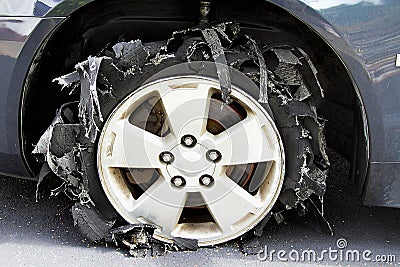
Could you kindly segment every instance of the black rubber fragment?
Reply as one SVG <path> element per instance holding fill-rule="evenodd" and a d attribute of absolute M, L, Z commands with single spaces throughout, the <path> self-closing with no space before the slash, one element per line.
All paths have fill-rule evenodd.
<path fill-rule="evenodd" d="M 173 240 L 173 244 L 172 246 L 178 251 L 196 251 L 198 248 L 198 240 L 193 239 L 189 239 L 177 237 L 174 237 Z"/>
<path fill-rule="evenodd" d="M 110 221 L 105 219 L 106 211 L 98 212 L 89 196 L 88 189 L 91 188 L 91 194 L 98 195 L 102 190 L 100 185 L 93 186 L 93 179 L 97 179 L 96 163 L 92 158 L 96 151 L 94 144 L 103 120 L 102 114 L 108 115 L 119 101 L 136 88 L 126 87 L 133 84 L 140 86 L 145 80 L 163 68 L 184 62 L 210 60 L 214 59 L 219 73 L 223 99 L 228 100 L 230 89 L 230 73 L 223 70 L 230 66 L 238 69 L 250 77 L 260 88 L 259 102 L 263 103 L 268 102 L 275 116 L 276 121 L 285 143 L 287 169 L 285 182 L 279 200 L 287 210 L 296 210 L 302 216 L 307 208 L 303 203 L 313 194 L 321 197 L 325 192 L 326 171 L 329 164 L 325 151 L 325 141 L 323 135 L 324 121 L 316 114 L 318 99 L 323 98 L 323 91 L 318 81 L 317 72 L 308 55 L 301 48 L 282 47 L 261 51 L 255 41 L 248 37 L 239 36 L 239 27 L 235 22 L 205 25 L 174 33 L 171 40 L 144 44 L 140 40 L 119 43 L 106 55 L 111 57 L 91 58 L 77 65 L 77 72 L 56 79 L 64 88 L 81 80 L 81 92 L 79 105 L 79 121 L 86 136 L 75 140 L 78 133 L 74 133 L 70 125 L 77 120 L 74 115 L 78 112 L 67 112 L 59 117 L 60 121 L 50 127 L 56 138 L 49 137 L 49 147 L 59 168 L 52 170 L 67 183 L 64 193 L 71 194 L 73 199 L 80 200 L 80 204 L 73 209 L 74 220 L 89 239 L 94 240 L 104 235 L 103 230 Z M 140 257 L 147 254 L 148 249 L 153 248 L 152 254 L 166 253 L 168 247 L 153 240 L 154 226 L 144 225 L 129 225 L 108 231 L 107 240 L 128 248 L 131 255 Z M 198 240 L 175 238 L 171 248 L 175 250 L 198 250 Z M 261 235 L 264 227 L 272 215 L 268 214 L 254 230 L 254 235 Z M 268 66 L 269 62 L 264 59 L 268 53 L 273 54 L 277 62 L 277 66 Z M 273 215 L 280 223 L 283 219 L 282 211 Z M 100 210 L 108 205 L 100 201 L 95 203 Z M 246 255 L 256 248 L 250 241 Z M 107 218 L 118 218 L 113 209 Z M 256 191 L 259 183 L 250 190 Z M 146 242 L 138 240 L 145 236 Z M 94 214 L 86 211 L 93 208 Z M 99 222 L 101 230 L 95 227 Z"/>
<path fill-rule="evenodd" d="M 252 238 L 245 240 L 244 239 L 240 245 L 240 248 L 241 252 L 245 255 L 256 255 L 262 252 L 263 250 L 262 246 L 258 238 L 256 237 L 254 238 Z"/>
<path fill-rule="evenodd" d="M 145 64 L 150 55 L 150 49 L 146 46 L 144 46 L 140 40 L 136 40 L 128 42 L 122 42 L 115 44 L 112 48 L 114 52 L 114 61 L 117 67 L 125 71 L 132 68 L 139 69 Z"/>
<path fill-rule="evenodd" d="M 167 248 L 167 244 L 161 242 L 153 239 L 153 243 L 151 247 L 151 253 L 152 257 L 156 257 L 163 256 L 167 253 L 168 249 Z"/>
<path fill-rule="evenodd" d="M 114 221 L 107 221 L 102 214 L 99 213 L 95 207 L 89 204 L 83 205 L 79 203 L 75 203 L 71 210 L 72 216 L 74 221 L 74 225 L 79 227 L 82 233 L 89 241 L 94 242 L 98 242 L 104 239 L 111 229 L 114 224 Z"/>
<path fill-rule="evenodd" d="M 256 237 L 258 237 L 262 236 L 264 229 L 270 219 L 272 215 L 272 214 L 270 211 L 262 220 L 261 222 L 257 224 L 257 225 L 253 230 L 253 232 Z"/>
<path fill-rule="evenodd" d="M 36 202 L 43 198 L 45 193 L 43 192 L 48 192 L 52 189 L 48 188 L 43 188 L 45 178 L 46 179 L 50 174 L 54 174 L 53 173 L 49 166 L 47 162 L 44 162 L 40 171 L 38 175 L 37 174 L 38 181 L 36 187 Z M 45 189 L 50 189 L 48 190 Z"/>
<path fill-rule="evenodd" d="M 163 242 L 156 240 L 153 236 L 156 226 L 149 224 L 129 224 L 112 229 L 108 232 L 104 238 L 105 242 L 114 244 L 117 247 L 121 247 L 127 249 L 130 255 L 134 257 L 146 257 L 150 250 L 151 256 L 155 257 L 160 256 L 164 256 L 167 252 L 172 250 L 179 251 L 188 250 L 185 244 L 192 248 L 193 244 L 185 243 L 187 242 L 179 240 L 179 247 L 176 243 L 171 244 L 167 244 Z"/>

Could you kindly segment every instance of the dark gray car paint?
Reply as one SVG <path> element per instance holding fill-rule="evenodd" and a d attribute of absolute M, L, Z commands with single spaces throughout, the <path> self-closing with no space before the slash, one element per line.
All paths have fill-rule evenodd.
<path fill-rule="evenodd" d="M 367 142 L 359 146 L 365 158 L 361 158 L 363 168 L 370 167 L 364 191 L 365 204 L 400 207 L 400 189 L 393 184 L 398 183 L 398 174 L 392 170 L 400 170 L 400 109 L 396 106 L 400 101 L 400 93 L 397 88 L 400 81 L 400 69 L 395 67 L 395 55 L 400 51 L 400 2 L 395 0 L 383 0 L 380 5 L 361 3 L 354 5 L 341 5 L 318 11 L 297 0 L 269 0 L 282 7 L 306 23 L 326 40 L 334 48 L 349 70 L 356 85 L 364 123 L 361 134 Z M 0 172 L 10 175 L 26 177 L 30 175 L 21 156 L 19 118 L 24 80 L 36 49 L 63 18 L 82 6 L 93 1 L 89 0 L 78 1 L 74 0 L 24 0 L 18 2 L 21 8 L 16 9 L 11 5 L 0 5 L 0 66 L 1 70 L 0 75 Z"/>
<path fill-rule="evenodd" d="M 8 17 L 0 19 L 1 23 L 0 36 L 0 69 L 1 67 L 0 99 L 0 173 L 21 177 L 30 177 L 31 175 L 27 169 L 26 165 L 21 156 L 19 120 L 22 93 L 24 86 L 25 77 L 28 71 L 36 50 L 45 38 L 62 19 L 60 18 L 48 18 L 44 19 L 19 17 L 13 18 Z M 27 31 L 35 29 L 35 34 L 27 35 L 20 34 L 14 30 L 18 28 L 17 24 L 22 24 L 21 32 Z M 16 44 L 22 50 L 15 49 L 14 53 L 4 53 L 13 49 Z M 26 25 L 23 24 L 24 21 L 30 21 L 33 23 Z"/>

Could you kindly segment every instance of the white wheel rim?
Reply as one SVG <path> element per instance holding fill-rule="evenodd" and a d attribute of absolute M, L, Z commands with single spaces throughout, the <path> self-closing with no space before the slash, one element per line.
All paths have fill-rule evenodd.
<path fill-rule="evenodd" d="M 201 247 L 221 243 L 240 236 L 261 221 L 274 205 L 281 189 L 284 177 L 284 152 L 281 139 L 273 121 L 268 114 L 254 99 L 238 88 L 233 87 L 231 96 L 239 101 L 246 111 L 246 118 L 217 135 L 210 134 L 206 128 L 211 94 L 219 91 L 219 83 L 212 79 L 190 76 L 192 77 L 175 77 L 156 81 L 140 88 L 130 95 L 116 107 L 104 125 L 99 141 L 97 158 L 99 175 L 105 194 L 118 213 L 129 223 L 151 223 L 157 226 L 154 237 L 170 243 L 174 237 L 197 239 Z M 129 116 L 145 100 L 153 96 L 161 98 L 171 131 L 163 138 L 129 123 Z M 258 163 L 269 161 L 272 165 L 265 174 L 265 178 L 255 194 L 251 194 L 226 175 L 227 166 Z M 120 169 L 135 169 L 156 170 L 160 177 L 138 197 L 134 198 L 122 176 Z M 179 222 L 189 194 L 199 194 L 213 219 L 211 222 Z M 192 148 L 181 145 L 181 140 L 184 135 L 190 135 L 196 138 L 197 144 Z M 211 149 L 217 150 L 222 156 L 218 162 L 213 162 L 204 155 Z M 174 156 L 174 162 L 167 164 L 160 159 L 160 154 L 166 151 Z M 198 181 L 202 175 L 208 175 L 214 179 L 210 185 L 205 185 Z M 181 185 L 179 180 L 170 180 L 178 176 L 183 177 L 185 184 Z M 210 182 L 206 177 L 205 182 Z"/>

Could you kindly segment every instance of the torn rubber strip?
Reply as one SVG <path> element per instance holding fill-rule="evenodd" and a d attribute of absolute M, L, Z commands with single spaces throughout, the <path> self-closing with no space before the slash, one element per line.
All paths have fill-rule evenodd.
<path fill-rule="evenodd" d="M 290 49 L 274 48 L 272 49 L 271 49 L 276 55 L 280 63 L 283 63 L 295 65 L 302 65 L 302 64 L 298 58 L 292 53 Z"/>
<path fill-rule="evenodd" d="M 57 113 L 55 118 L 52 123 L 41 137 L 32 154 L 40 154 L 44 156 L 46 162 L 39 176 L 38 189 L 45 177 L 49 174 L 48 168 L 62 180 L 62 184 L 51 190 L 50 196 L 58 195 L 60 192 L 64 192 L 70 199 L 79 200 L 81 204 L 92 203 L 87 191 L 82 183 L 82 178 L 79 169 L 79 155 L 80 145 L 75 142 L 82 130 L 81 125 L 74 120 L 73 110 L 77 110 L 78 102 L 71 102 L 61 106 Z M 37 198 L 39 198 L 40 192 L 37 190 Z"/>
<path fill-rule="evenodd" d="M 117 246 L 121 246 L 126 247 L 129 251 L 129 255 L 136 257 L 145 257 L 147 254 L 147 250 L 152 249 L 153 238 L 152 236 L 156 228 L 154 225 L 146 224 L 131 224 L 129 225 L 123 226 L 110 230 L 108 235 L 106 235 L 105 240 L 106 242 L 113 243 Z"/>
<path fill-rule="evenodd" d="M 49 150 L 50 141 L 52 137 L 53 133 L 53 129 L 55 125 L 60 123 L 64 123 L 64 121 L 61 116 L 62 112 L 66 106 L 70 104 L 71 103 L 66 103 L 61 106 L 57 112 L 57 113 L 51 124 L 40 138 L 37 144 L 32 152 L 34 154 L 43 154 L 46 158 Z M 47 162 L 47 157 L 46 160 Z"/>
<path fill-rule="evenodd" d="M 101 63 L 104 57 L 93 57 L 89 56 L 88 60 L 82 63 L 77 63 L 76 68 L 80 77 L 81 87 L 79 107 L 79 112 L 78 116 L 84 128 L 85 132 L 85 136 L 91 140 L 94 143 L 96 139 L 99 129 L 96 123 L 97 117 L 102 123 L 103 117 L 101 112 L 99 100 L 97 92 L 97 77 Z"/>
<path fill-rule="evenodd" d="M 53 79 L 52 82 L 56 82 L 63 87 L 61 88 L 63 89 L 70 86 L 72 84 L 80 81 L 79 73 L 76 71 L 62 76 L 58 78 Z"/>
<path fill-rule="evenodd" d="M 93 57 L 89 56 L 88 60 L 77 64 L 75 67 L 76 71 L 53 80 L 53 82 L 57 82 L 65 88 L 74 83 L 80 81 L 81 86 L 79 106 L 79 112 L 78 116 L 82 125 L 83 125 L 86 137 L 88 138 L 94 143 L 97 137 L 99 130 L 95 120 L 103 121 L 103 117 L 100 108 L 99 100 L 97 92 L 97 77 L 101 63 L 105 57 Z"/>
<path fill-rule="evenodd" d="M 173 245 L 172 245 L 175 249 L 177 251 L 194 251 L 198 250 L 199 245 L 198 244 L 198 240 L 194 239 L 190 239 L 177 237 L 174 237 L 173 240 Z"/>
<path fill-rule="evenodd" d="M 323 99 L 324 97 L 324 91 L 321 85 L 317 76 L 318 72 L 317 68 L 315 66 L 306 52 L 302 49 L 298 47 L 297 48 L 297 49 L 302 55 L 307 62 L 307 63 L 310 67 L 312 71 L 315 78 L 315 80 L 320 90 L 320 92 Z"/>
<path fill-rule="evenodd" d="M 93 242 L 97 242 L 102 240 L 109 232 L 114 225 L 115 221 L 110 221 L 106 220 L 102 214 L 92 205 L 88 204 L 75 203 L 71 210 L 72 215 L 74 223 L 74 226 L 79 226 L 80 230 L 86 235 L 86 238 Z"/>
<path fill-rule="evenodd" d="M 267 93 L 268 85 L 268 76 L 266 64 L 265 60 L 259 47 L 256 41 L 248 36 L 247 37 L 251 43 L 254 49 L 254 51 L 258 59 L 258 63 L 260 68 L 260 78 L 259 85 L 260 89 L 259 94 L 259 100 L 257 100 L 261 103 L 268 103 L 268 91 Z"/>
<path fill-rule="evenodd" d="M 215 62 L 219 79 L 220 85 L 221 87 L 222 99 L 225 104 L 229 104 L 229 96 L 231 92 L 231 81 L 230 72 L 221 42 L 218 35 L 217 31 L 211 28 L 207 28 L 202 30 L 201 31 L 207 43 L 211 50 L 213 58 Z"/>
<path fill-rule="evenodd" d="M 116 63 L 116 67 L 123 69 L 140 69 L 146 62 L 150 55 L 150 49 L 142 44 L 141 40 L 135 40 L 128 42 L 122 42 L 115 44 L 112 48 L 116 59 L 119 59 Z"/>

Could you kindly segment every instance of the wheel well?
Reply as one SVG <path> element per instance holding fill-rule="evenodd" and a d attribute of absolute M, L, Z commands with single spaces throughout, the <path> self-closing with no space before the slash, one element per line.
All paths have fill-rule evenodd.
<path fill-rule="evenodd" d="M 72 99 L 66 91 L 61 91 L 59 86 L 52 82 L 53 79 L 74 70 L 75 64 L 86 59 L 90 55 L 95 55 L 107 45 L 123 40 L 140 39 L 144 41 L 151 41 L 168 39 L 174 31 L 188 28 L 197 24 L 199 20 L 200 1 L 181 0 L 141 1 L 118 0 L 116 1 L 95 1 L 78 10 L 66 19 L 51 35 L 38 51 L 33 62 L 25 87 L 22 116 L 23 153 L 33 173 L 38 173 L 40 167 L 31 155 L 32 148 L 49 125 L 54 117 L 57 108 L 62 104 Z M 276 46 L 282 45 L 299 46 L 309 54 L 319 72 L 318 76 L 321 84 L 325 91 L 325 98 L 320 105 L 320 114 L 327 119 L 326 129 L 327 145 L 350 160 L 354 157 L 354 136 L 358 135 L 353 129 L 354 124 L 362 127 L 361 117 L 354 86 L 346 69 L 339 58 L 326 42 L 306 25 L 283 9 L 262 0 L 256 0 L 249 4 L 243 5 L 243 1 L 214 1 L 210 14 L 210 20 L 237 20 L 241 25 L 242 31 L 257 38 L 261 44 Z"/>

